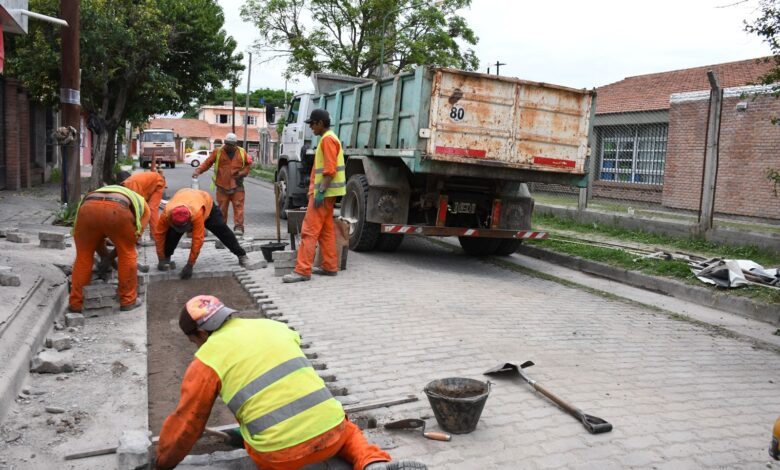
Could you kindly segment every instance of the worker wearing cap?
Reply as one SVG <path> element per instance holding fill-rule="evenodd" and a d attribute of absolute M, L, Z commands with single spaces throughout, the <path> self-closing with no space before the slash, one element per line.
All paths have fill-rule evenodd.
<path fill-rule="evenodd" d="M 132 190 L 143 197 L 149 206 L 151 214 L 150 221 L 150 227 L 156 227 L 159 219 L 159 208 L 166 185 L 166 181 L 161 170 L 136 173 L 132 175 L 126 171 L 120 171 L 117 175 L 117 184 Z"/>
<path fill-rule="evenodd" d="M 156 244 L 158 259 L 158 270 L 164 271 L 175 268 L 175 264 L 169 260 L 184 233 L 192 231 L 192 241 L 189 258 L 180 275 L 181 279 L 189 279 L 192 275 L 193 268 L 198 257 L 204 241 L 206 228 L 213 233 L 231 252 L 237 256 L 241 266 L 245 266 L 249 261 L 245 251 L 240 245 L 234 234 L 225 223 L 220 210 L 214 203 L 209 193 L 205 191 L 187 188 L 177 191 L 167 204 L 153 232 Z"/>
<path fill-rule="evenodd" d="M 105 259 L 110 256 L 104 242 L 107 237 L 114 245 L 118 259 L 118 294 L 121 311 L 128 311 L 140 306 L 137 296 L 137 254 L 135 246 L 150 218 L 150 210 L 144 198 L 130 189 L 117 185 L 108 185 L 87 194 L 78 209 L 73 231 L 73 235 L 76 248 L 76 256 L 72 270 L 71 290 L 69 300 L 69 310 L 73 312 L 81 312 L 83 308 L 83 287 L 90 284 L 93 267 L 93 258 L 96 251 Z"/>
<path fill-rule="evenodd" d="M 245 150 L 237 145 L 237 136 L 233 133 L 228 133 L 225 137 L 223 146 L 216 148 L 204 162 L 194 170 L 192 176 L 196 178 L 214 165 L 214 171 L 212 189 L 216 191 L 217 203 L 227 223 L 229 205 L 233 205 L 234 227 L 235 234 L 241 236 L 244 232 L 244 214 L 245 192 L 243 181 L 250 171 L 252 160 Z"/>
<path fill-rule="evenodd" d="M 337 274 L 338 266 L 333 214 L 336 198 L 346 194 L 346 179 L 343 149 L 337 136 L 330 128 L 330 114 L 324 109 L 314 109 L 306 121 L 314 134 L 321 137 L 315 153 L 315 159 L 310 180 L 308 204 L 301 231 L 301 240 L 294 272 L 283 277 L 283 282 L 290 283 L 310 280 L 311 273 L 333 276 Z M 318 242 L 323 259 L 321 268 L 311 269 Z"/>
<path fill-rule="evenodd" d="M 300 336 L 283 323 L 266 319 L 232 318 L 234 311 L 212 296 L 200 295 L 189 300 L 180 313 L 179 327 L 198 349 L 183 378 L 180 399 L 175 411 L 166 418 L 161 429 L 155 462 L 156 468 L 173 468 L 187 455 L 204 430 L 215 400 L 219 395 L 236 417 L 240 428 L 230 431 L 232 442 L 241 443 L 258 467 L 264 469 L 295 469 L 326 460 L 337 455 L 352 463 L 355 470 L 426 469 L 425 464 L 409 461 L 390 461 L 391 457 L 377 446 L 369 444 L 359 428 L 348 420 L 340 403 L 333 397 L 300 348 Z"/>

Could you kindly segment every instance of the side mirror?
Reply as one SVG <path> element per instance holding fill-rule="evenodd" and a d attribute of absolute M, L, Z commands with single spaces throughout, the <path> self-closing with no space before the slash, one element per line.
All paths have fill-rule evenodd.
<path fill-rule="evenodd" d="M 272 124 L 275 122 L 275 106 L 267 104 L 266 104 L 265 108 L 266 118 L 267 123 Z"/>

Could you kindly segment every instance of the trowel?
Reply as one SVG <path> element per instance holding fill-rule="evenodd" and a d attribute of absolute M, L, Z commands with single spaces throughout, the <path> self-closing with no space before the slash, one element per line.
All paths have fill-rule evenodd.
<path fill-rule="evenodd" d="M 384 424 L 384 429 L 411 429 L 422 428 L 422 435 L 428 439 L 442 441 L 451 441 L 451 435 L 443 432 L 426 432 L 425 430 L 426 422 L 421 419 L 404 419 L 397 421 Z"/>

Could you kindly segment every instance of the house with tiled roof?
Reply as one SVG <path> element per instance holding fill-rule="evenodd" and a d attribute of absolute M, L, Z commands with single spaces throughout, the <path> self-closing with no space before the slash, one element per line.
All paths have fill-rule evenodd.
<path fill-rule="evenodd" d="M 596 107 L 591 153 L 593 157 L 593 195 L 599 197 L 655 203 L 671 208 L 696 211 L 699 207 L 708 116 L 710 89 L 707 72 L 712 70 L 725 93 L 721 115 L 718 174 L 715 208 L 718 213 L 762 217 L 767 215 L 767 205 L 775 206 L 768 211 L 780 219 L 780 204 L 772 203 L 771 185 L 766 179 L 766 167 L 779 166 L 780 140 L 777 126 L 772 126 L 772 118 L 780 115 L 780 101 L 771 94 L 772 87 L 755 85 L 775 66 L 772 60 L 751 59 L 740 61 L 631 77 L 597 88 Z M 763 191 L 767 197 L 756 197 Z"/>

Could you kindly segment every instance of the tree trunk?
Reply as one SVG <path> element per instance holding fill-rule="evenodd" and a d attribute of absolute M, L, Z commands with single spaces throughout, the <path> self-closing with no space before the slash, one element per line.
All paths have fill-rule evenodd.
<path fill-rule="evenodd" d="M 103 175 L 103 182 L 106 184 L 111 184 L 115 182 L 114 167 L 116 160 L 116 141 L 117 129 L 107 129 L 107 142 L 106 155 L 104 160 Z"/>
<path fill-rule="evenodd" d="M 95 190 L 103 185 L 104 177 L 104 166 L 108 141 L 108 132 L 105 131 L 95 135 L 92 151 L 92 172 L 89 186 L 89 190 Z"/>

